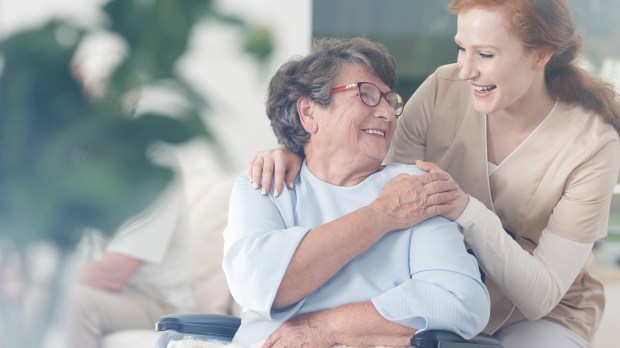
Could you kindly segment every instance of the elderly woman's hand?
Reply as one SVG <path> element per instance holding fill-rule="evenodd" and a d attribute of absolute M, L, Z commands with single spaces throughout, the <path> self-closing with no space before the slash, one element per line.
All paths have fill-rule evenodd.
<path fill-rule="evenodd" d="M 463 212 L 469 202 L 469 195 L 467 194 L 457 185 L 457 198 L 451 201 L 451 202 L 448 206 L 448 210 L 441 213 L 441 215 L 451 220 L 456 220 Z M 448 176 L 450 181 L 454 182 L 451 176 L 436 165 L 432 163 L 419 160 L 415 164 L 420 168 L 430 173 L 437 173 L 444 174 Z"/>
<path fill-rule="evenodd" d="M 263 348 L 293 347 L 316 348 L 326 348 L 332 346 L 337 343 L 331 340 L 325 326 L 326 321 L 320 319 L 321 312 L 303 314 L 289 320 L 283 324 L 270 335 L 264 343 Z"/>
<path fill-rule="evenodd" d="M 369 208 L 376 212 L 378 217 L 389 231 L 405 228 L 414 225 L 434 216 L 448 214 L 454 211 L 454 206 L 462 194 L 458 185 L 449 174 L 442 171 L 437 171 L 422 175 L 414 175 L 400 174 L 386 184 L 377 198 L 370 204 Z"/>
<path fill-rule="evenodd" d="M 255 188 L 260 188 L 262 183 L 262 195 L 267 194 L 271 188 L 273 179 L 275 174 L 274 187 L 274 195 L 278 196 L 283 189 L 284 182 L 288 188 L 291 189 L 294 181 L 301 169 L 302 159 L 296 154 L 283 148 L 278 148 L 262 151 L 258 151 L 251 160 L 248 165 L 248 176 L 253 183 Z"/>

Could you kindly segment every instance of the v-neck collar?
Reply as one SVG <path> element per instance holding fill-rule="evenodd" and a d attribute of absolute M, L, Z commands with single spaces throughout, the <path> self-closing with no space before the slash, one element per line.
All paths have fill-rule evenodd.
<path fill-rule="evenodd" d="M 521 150 L 539 131 L 547 121 L 557 108 L 558 102 L 556 99 L 553 107 L 538 126 L 507 156 L 499 163 L 496 165 L 492 163 L 488 160 L 488 114 L 485 114 L 484 123 L 485 148 L 486 152 L 487 164 L 487 172 L 489 176 L 496 172 L 498 170 L 507 162 Z"/>

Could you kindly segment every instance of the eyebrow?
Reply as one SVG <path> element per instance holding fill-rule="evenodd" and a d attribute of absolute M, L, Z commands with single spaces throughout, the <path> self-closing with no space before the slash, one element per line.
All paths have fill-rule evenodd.
<path fill-rule="evenodd" d="M 471 46 L 473 47 L 471 48 L 478 49 L 492 49 L 499 50 L 499 48 L 493 45 L 487 44 L 475 44 Z M 455 36 L 454 39 L 455 43 L 461 46 L 463 46 Z"/>

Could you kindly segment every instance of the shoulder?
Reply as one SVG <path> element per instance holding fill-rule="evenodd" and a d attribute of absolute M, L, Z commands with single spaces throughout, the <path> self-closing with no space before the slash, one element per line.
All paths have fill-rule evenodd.
<path fill-rule="evenodd" d="M 456 80 L 461 81 L 459 78 L 459 69 L 456 63 L 452 63 L 454 64 L 449 64 L 438 67 L 434 73 L 437 79 L 443 80 L 454 81 Z"/>
<path fill-rule="evenodd" d="M 557 111 L 561 119 L 568 121 L 566 125 L 573 129 L 575 136 L 571 143 L 578 146 L 599 148 L 603 146 L 607 146 L 620 147 L 620 137 L 614 127 L 603 119 L 601 116 L 591 111 L 586 110 L 579 105 L 558 102 Z"/>
<path fill-rule="evenodd" d="M 448 64 L 439 67 L 431 74 L 415 93 L 427 96 L 430 94 L 434 95 L 436 101 L 441 100 L 440 105 L 454 104 L 452 102 L 465 101 L 465 102 L 470 100 L 471 87 L 468 82 L 459 78 L 459 69 L 457 64 Z"/>

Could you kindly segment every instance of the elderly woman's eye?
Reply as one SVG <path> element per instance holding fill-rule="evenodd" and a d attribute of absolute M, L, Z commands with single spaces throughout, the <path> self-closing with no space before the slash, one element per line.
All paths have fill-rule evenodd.
<path fill-rule="evenodd" d="M 370 93 L 366 93 L 362 92 L 361 95 L 362 100 L 369 105 L 374 105 L 377 103 L 376 96 L 373 95 L 375 94 Z"/>

